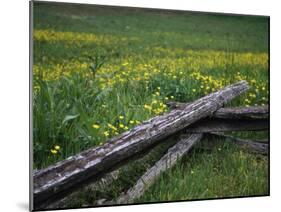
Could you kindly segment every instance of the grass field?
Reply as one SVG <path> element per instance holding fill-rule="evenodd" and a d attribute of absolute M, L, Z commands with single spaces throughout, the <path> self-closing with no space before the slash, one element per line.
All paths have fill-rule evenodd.
<path fill-rule="evenodd" d="M 119 134 L 154 116 L 169 111 L 165 103 L 171 101 L 189 102 L 232 83 L 243 79 L 248 81 L 251 87 L 249 91 L 231 102 L 230 106 L 268 105 L 268 75 L 268 17 L 232 16 L 186 12 L 169 12 L 135 9 L 59 4 L 35 3 L 34 17 L 33 116 L 34 168 L 39 169 L 47 166 L 90 147 L 103 144 L 109 138 Z M 225 145 L 216 147 L 213 152 L 201 152 L 195 148 L 191 153 L 165 174 L 137 201 L 142 202 L 210 198 L 268 194 L 268 162 L 267 157 L 242 152 L 233 145 Z M 109 188 L 90 197 L 82 197 L 72 204 L 79 206 L 93 201 L 93 198 L 112 197 L 125 189 L 144 172 L 145 168 L 132 168 L 131 174 L 122 176 L 120 180 Z M 261 133 L 250 132 L 237 134 L 241 137 L 258 138 L 267 138 L 268 132 Z M 153 159 L 147 163 L 153 163 Z"/>

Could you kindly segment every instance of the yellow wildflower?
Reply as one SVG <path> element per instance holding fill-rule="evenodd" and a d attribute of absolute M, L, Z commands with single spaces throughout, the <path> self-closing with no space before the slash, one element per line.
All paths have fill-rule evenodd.
<path fill-rule="evenodd" d="M 150 106 L 145 104 L 144 107 L 146 109 L 151 110 L 153 108 Z"/>
<path fill-rule="evenodd" d="M 107 131 L 106 130 L 103 134 L 107 137 L 109 136 L 109 132 Z"/>
<path fill-rule="evenodd" d="M 57 150 L 53 149 L 50 150 L 52 154 L 57 154 L 59 152 Z"/>
<path fill-rule="evenodd" d="M 153 99 L 152 104 L 156 104 L 157 102 L 157 100 L 154 100 Z"/>
<path fill-rule="evenodd" d="M 117 128 L 114 126 L 108 123 L 108 127 L 115 131 L 117 131 Z"/>
<path fill-rule="evenodd" d="M 55 145 L 54 149 L 57 150 L 61 149 L 60 148 L 60 146 L 59 145 Z"/>
<path fill-rule="evenodd" d="M 99 129 L 101 127 L 97 124 L 93 124 L 92 127 L 96 129 Z"/>

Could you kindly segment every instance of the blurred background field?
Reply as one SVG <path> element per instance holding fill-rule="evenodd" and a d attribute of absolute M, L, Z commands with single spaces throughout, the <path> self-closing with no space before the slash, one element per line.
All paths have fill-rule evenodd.
<path fill-rule="evenodd" d="M 34 3 L 34 14 L 33 116 L 34 168 L 40 169 L 81 151 L 104 143 L 109 138 L 119 134 L 148 119 L 169 110 L 165 103 L 171 101 L 189 102 L 239 80 L 247 80 L 251 87 L 248 92 L 231 102 L 228 106 L 267 105 L 269 100 L 268 35 L 268 18 L 253 16 L 234 16 L 178 11 L 146 10 L 134 8 L 108 7 L 89 5 L 82 5 L 47 3 Z M 216 146 L 213 152 L 199 152 L 196 148 L 175 167 L 162 175 L 152 188 L 148 190 L 138 202 L 178 200 L 237 196 L 268 195 L 268 157 L 255 155 L 239 150 L 232 145 Z M 155 159 L 151 159 L 147 164 L 133 164 L 129 174 L 123 174 L 119 181 L 103 191 L 98 191 L 90 197 L 82 195 L 70 204 L 74 206 L 93 203 L 94 199 L 115 197 L 135 181 Z M 247 132 L 236 134 L 241 137 L 254 138 L 268 138 L 268 133 Z"/>

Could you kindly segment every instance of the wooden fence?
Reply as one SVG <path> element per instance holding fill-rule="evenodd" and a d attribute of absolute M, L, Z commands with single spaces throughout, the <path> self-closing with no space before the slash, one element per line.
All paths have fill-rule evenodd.
<path fill-rule="evenodd" d="M 61 206 L 76 190 L 82 186 L 92 185 L 99 182 L 102 179 L 113 179 L 119 168 L 127 163 L 138 155 L 143 155 L 162 141 L 172 141 L 171 146 L 157 163 L 145 172 L 132 188 L 115 200 L 104 200 L 96 203 L 106 205 L 131 203 L 136 198 L 142 195 L 147 188 L 152 184 L 160 173 L 171 167 L 198 142 L 204 137 L 209 136 L 208 142 L 215 142 L 220 138 L 226 138 L 241 147 L 255 153 L 268 154 L 268 141 L 252 141 L 240 139 L 223 134 L 223 132 L 238 131 L 268 130 L 269 126 L 269 119 L 268 106 L 250 107 L 223 108 L 223 106 L 234 98 L 247 90 L 249 86 L 246 81 L 242 81 L 235 84 L 233 84 L 199 99 L 191 103 L 183 103 L 171 102 L 167 105 L 172 109 L 168 113 L 155 117 L 138 125 L 130 130 L 108 140 L 104 145 L 92 148 L 82 152 L 41 170 L 35 171 L 33 177 L 34 209 L 40 209 L 55 208 Z"/>

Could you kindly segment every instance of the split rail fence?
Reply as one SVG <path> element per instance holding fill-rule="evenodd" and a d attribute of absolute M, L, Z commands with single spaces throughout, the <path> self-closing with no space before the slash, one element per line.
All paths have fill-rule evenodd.
<path fill-rule="evenodd" d="M 255 141 L 236 138 L 225 134 L 225 132 L 238 131 L 255 131 L 268 130 L 269 126 L 269 117 L 268 106 L 223 108 L 223 106 L 237 96 L 245 92 L 249 87 L 247 81 L 240 81 L 201 98 L 191 103 L 183 103 L 171 102 L 167 104 L 171 109 L 171 111 L 159 116 L 153 118 L 138 125 L 130 130 L 108 140 L 104 145 L 92 148 L 82 152 L 41 170 L 35 171 L 33 175 L 33 197 L 34 209 L 40 209 L 55 208 L 64 205 L 68 198 L 75 194 L 76 190 L 82 186 L 94 186 L 102 181 L 108 183 L 118 178 L 118 169 L 134 159 L 135 160 L 137 155 L 146 155 L 153 147 L 162 142 L 171 142 L 171 146 L 167 150 L 160 160 L 147 170 L 135 184 L 125 193 L 121 195 L 115 200 L 97 200 L 96 204 L 110 205 L 131 203 L 143 194 L 148 187 L 154 183 L 160 173 L 172 167 L 184 155 L 191 150 L 194 145 L 207 136 L 210 143 L 214 143 L 223 138 L 236 144 L 240 147 L 254 153 L 263 154 L 268 154 L 268 140 L 263 140 Z"/>

